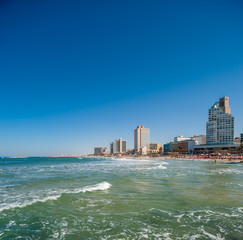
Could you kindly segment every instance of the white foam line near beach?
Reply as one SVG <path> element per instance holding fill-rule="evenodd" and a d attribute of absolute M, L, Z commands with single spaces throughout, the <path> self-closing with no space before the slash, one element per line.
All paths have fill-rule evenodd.
<path fill-rule="evenodd" d="M 17 208 L 21 208 L 34 204 L 38 202 L 45 202 L 49 200 L 56 200 L 62 196 L 62 194 L 77 193 L 81 193 L 97 191 L 103 191 L 108 189 L 112 186 L 110 183 L 106 182 L 102 182 L 97 184 L 89 186 L 88 186 L 81 188 L 71 190 L 71 189 L 64 190 L 60 192 L 60 194 L 50 196 L 42 198 L 38 198 L 20 203 L 13 203 L 6 205 L 5 204 L 1 206 L 0 204 L 0 212 L 4 211 L 2 210 L 7 210 Z"/>

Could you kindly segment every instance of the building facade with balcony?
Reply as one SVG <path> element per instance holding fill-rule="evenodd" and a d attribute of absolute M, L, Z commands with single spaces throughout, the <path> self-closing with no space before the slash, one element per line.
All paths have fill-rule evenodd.
<path fill-rule="evenodd" d="M 230 145 L 234 144 L 234 118 L 231 114 L 231 109 L 229 105 L 229 98 L 227 97 L 223 97 L 210 108 L 208 112 L 208 121 L 206 125 L 206 144 L 209 145 Z"/>
<path fill-rule="evenodd" d="M 150 153 L 157 153 L 162 152 L 162 149 L 161 144 L 157 143 L 151 143 L 150 146 Z"/>

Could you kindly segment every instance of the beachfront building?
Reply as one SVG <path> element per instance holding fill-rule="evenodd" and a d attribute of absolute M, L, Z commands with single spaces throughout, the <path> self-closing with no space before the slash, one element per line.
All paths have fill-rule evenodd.
<path fill-rule="evenodd" d="M 206 144 L 206 135 L 194 135 L 196 136 L 189 137 L 185 138 L 187 137 L 179 136 L 175 137 L 174 140 L 175 143 L 184 141 L 188 141 L 192 140 L 196 141 L 196 145 L 202 145 Z"/>
<path fill-rule="evenodd" d="M 229 105 L 229 97 L 223 97 L 210 108 L 208 112 L 208 121 L 206 125 L 206 144 L 209 145 L 233 145 L 234 143 L 234 118 L 231 114 L 231 109 Z"/>
<path fill-rule="evenodd" d="M 125 153 L 126 151 L 126 142 L 124 139 L 123 141 L 121 137 L 120 139 L 113 141 L 115 142 L 110 143 L 110 153 L 113 154 L 118 154 Z"/>
<path fill-rule="evenodd" d="M 206 143 L 206 135 L 197 135 L 189 138 L 192 140 L 195 140 L 197 143 L 197 145 L 205 145 Z"/>
<path fill-rule="evenodd" d="M 97 155 L 101 155 L 105 153 L 107 148 L 105 147 L 95 147 L 94 150 L 94 154 Z"/>
<path fill-rule="evenodd" d="M 138 152 L 139 152 L 141 148 L 146 147 L 147 151 L 150 149 L 150 129 L 145 129 L 144 126 L 137 126 L 137 127 L 134 131 L 134 149 Z"/>
<path fill-rule="evenodd" d="M 223 97 L 210 108 L 208 112 L 208 121 L 206 127 L 206 144 L 202 145 L 196 146 L 194 150 L 195 153 L 213 153 L 223 151 L 229 152 L 233 151 L 240 146 L 240 142 L 234 141 L 234 118 L 231 114 L 231 109 L 229 105 L 229 97 Z"/>
<path fill-rule="evenodd" d="M 174 143 L 188 140 L 190 140 L 190 138 L 186 138 L 182 136 L 178 136 L 174 138 L 174 142 L 176 142 Z"/>
<path fill-rule="evenodd" d="M 161 144 L 157 143 L 151 143 L 150 146 L 150 153 L 157 153 L 162 152 L 162 149 Z"/>
<path fill-rule="evenodd" d="M 141 147 L 139 152 L 141 156 L 142 155 L 146 155 L 148 152 L 147 147 Z"/>
<path fill-rule="evenodd" d="M 240 141 L 242 145 L 243 143 L 243 133 L 241 134 L 240 135 Z"/>
<path fill-rule="evenodd" d="M 176 142 L 172 142 L 165 144 L 164 145 L 164 152 L 166 153 L 170 152 L 187 153 L 192 152 L 198 143 L 197 141 L 189 139 L 190 140 L 185 140 Z"/>
<path fill-rule="evenodd" d="M 175 152 L 175 146 L 174 142 L 170 142 L 165 144 L 164 145 L 164 153 L 173 152 Z"/>

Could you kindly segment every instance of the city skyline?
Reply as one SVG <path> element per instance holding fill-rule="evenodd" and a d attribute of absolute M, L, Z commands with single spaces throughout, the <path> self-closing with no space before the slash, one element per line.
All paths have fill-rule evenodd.
<path fill-rule="evenodd" d="M 60 1 L 36 1 L 28 3 L 13 0 L 0 2 L 1 37 L 0 42 L 0 79 L 1 83 L 0 106 L 0 156 L 20 156 L 77 155 L 92 153 L 94 146 L 107 146 L 112 141 L 120 137 L 127 140 L 127 147 L 133 147 L 133 129 L 140 124 L 151 129 L 151 142 L 165 143 L 179 135 L 189 136 L 206 134 L 205 124 L 209 106 L 223 96 L 230 96 L 232 114 L 235 118 L 235 136 L 240 136 L 243 130 L 242 92 L 243 86 L 243 13 L 243 6 L 240 2 L 225 1 L 218 3 L 209 1 L 197 2 L 185 1 L 138 3 L 134 1 L 127 3 L 109 1 L 92 3 L 77 1 L 68 4 Z"/>
<path fill-rule="evenodd" d="M 190 151 L 198 147 L 200 150 L 201 146 L 204 149 L 217 147 L 238 146 L 237 143 L 235 146 L 234 120 L 234 116 L 231 115 L 231 108 L 229 104 L 229 97 L 227 96 L 222 97 L 211 106 L 208 111 L 208 120 L 206 123 L 206 134 L 198 135 L 194 134 L 193 136 L 189 137 L 185 137 L 181 135 L 174 137 L 174 141 L 170 141 L 167 143 L 162 143 L 164 145 L 165 152 L 172 152 L 179 148 L 186 148 Z M 150 151 L 151 142 L 150 141 L 150 128 L 146 128 L 142 125 L 138 125 L 134 131 L 134 147 L 129 150 L 135 150 L 131 152 L 136 155 L 142 152 L 145 155 L 154 151 Z M 116 143 L 118 140 L 110 143 L 110 154 L 122 153 L 126 154 L 126 151 L 115 151 L 112 149 L 116 148 Z M 243 134 L 241 133 L 236 139 L 238 138 L 242 140 Z M 156 154 L 158 151 L 158 147 L 152 147 L 156 149 Z M 161 145 L 161 143 L 151 143 L 157 145 Z M 120 142 L 122 140 L 120 137 Z"/>

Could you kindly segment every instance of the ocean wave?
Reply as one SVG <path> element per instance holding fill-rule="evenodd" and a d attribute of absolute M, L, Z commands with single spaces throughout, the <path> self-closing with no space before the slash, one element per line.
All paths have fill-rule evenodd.
<path fill-rule="evenodd" d="M 155 167 L 157 169 L 166 169 L 168 168 L 162 165 L 164 164 L 161 164 Z"/>
<path fill-rule="evenodd" d="M 61 195 L 50 196 L 40 199 L 39 198 L 28 201 L 25 201 L 21 203 L 13 203 L 6 205 L 2 205 L 4 206 L 0 207 L 0 212 L 2 212 L 4 210 L 8 210 L 16 208 L 22 208 L 27 206 L 30 205 L 34 204 L 38 202 L 45 202 L 49 200 L 56 200 L 62 195 L 60 194 Z"/>
<path fill-rule="evenodd" d="M 211 170 L 211 172 L 215 174 L 215 173 L 220 175 L 225 174 L 237 174 L 241 175 L 243 172 L 241 169 L 232 168 L 228 168 L 226 169 L 221 169 Z"/>
<path fill-rule="evenodd" d="M 107 182 L 102 182 L 100 183 L 95 185 L 89 186 L 79 189 L 74 189 L 76 190 L 65 192 L 68 193 L 78 193 L 82 192 L 82 193 L 95 191 L 100 190 L 106 190 L 110 188 L 111 186 L 111 184 Z"/>
<path fill-rule="evenodd" d="M 155 161 L 157 162 L 151 161 L 147 161 L 151 164 L 141 164 L 137 165 L 136 163 L 135 167 L 136 171 L 142 171 L 142 172 L 157 170 L 163 170 L 167 169 L 167 166 L 164 165 L 169 165 L 169 163 L 167 162 L 163 162 L 159 161 L 161 162 Z"/>
<path fill-rule="evenodd" d="M 220 234 L 216 234 L 216 236 L 206 231 L 202 225 L 199 229 L 199 232 L 200 230 L 203 234 L 211 239 L 220 240 L 224 240 L 225 239 L 223 236 L 222 238 Z"/>
<path fill-rule="evenodd" d="M 237 207 L 238 212 L 243 213 L 243 207 L 239 207 L 238 209 Z"/>
<path fill-rule="evenodd" d="M 111 186 L 111 184 L 107 182 L 102 182 L 94 185 L 83 187 L 83 188 L 63 190 L 59 192 L 59 194 L 49 196 L 42 198 L 35 198 L 31 200 L 25 201 L 21 202 L 23 203 L 18 203 L 2 204 L 2 207 L 0 204 L 0 212 L 2 212 L 4 210 L 8 210 L 16 208 L 21 208 L 40 202 L 45 202 L 51 200 L 56 200 L 62 196 L 62 194 L 83 193 L 87 192 L 100 191 L 106 190 L 110 188 Z"/>
<path fill-rule="evenodd" d="M 111 160 L 125 161 L 135 161 L 139 159 L 133 158 L 124 158 L 116 157 L 112 157 Z"/>
<path fill-rule="evenodd" d="M 167 167 L 163 165 L 165 163 L 160 164 L 155 166 L 150 167 L 146 167 L 146 166 L 142 168 L 139 168 L 139 170 L 147 170 L 151 171 L 149 170 L 163 169 L 167 169 Z"/>

